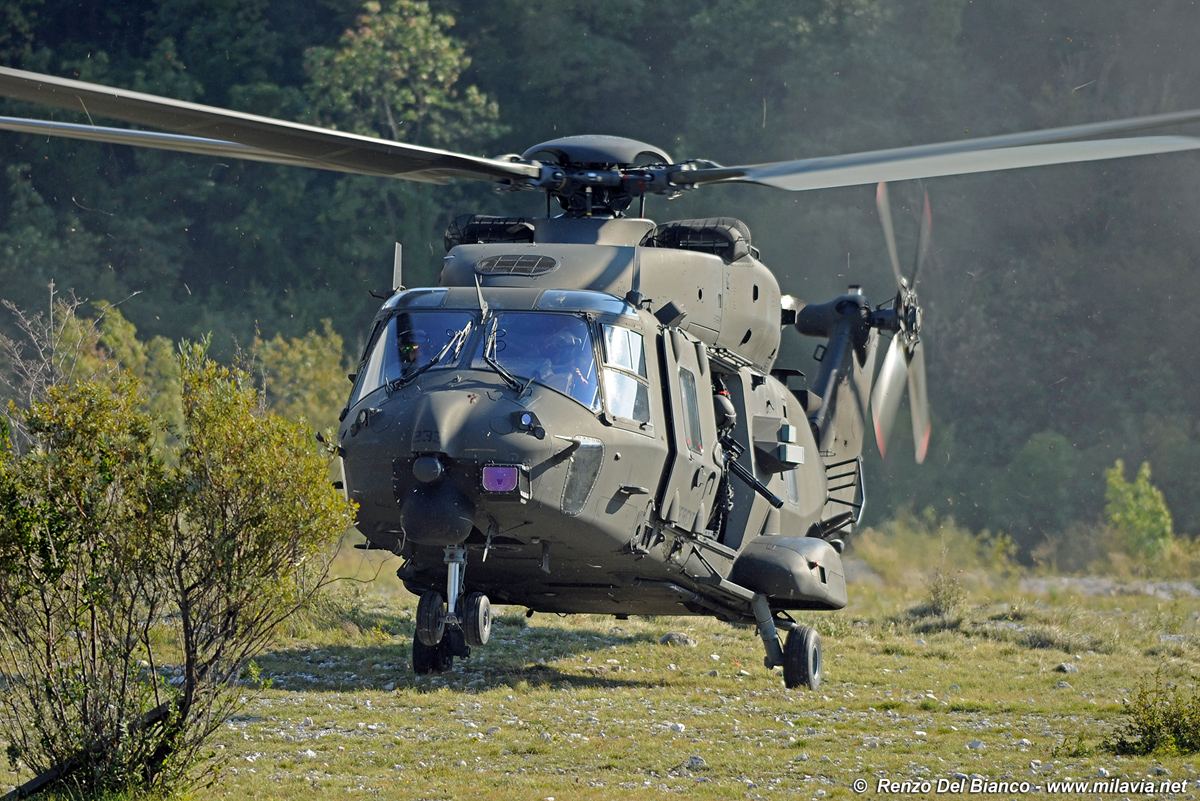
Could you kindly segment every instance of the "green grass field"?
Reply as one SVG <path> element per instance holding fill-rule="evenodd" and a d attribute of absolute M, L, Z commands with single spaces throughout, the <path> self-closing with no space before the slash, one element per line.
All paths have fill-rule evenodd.
<path fill-rule="evenodd" d="M 1157 585 L 1142 581 L 1061 580 L 976 571 L 953 575 L 966 594 L 955 614 L 930 614 L 928 580 L 918 572 L 877 573 L 859 564 L 848 610 L 805 617 L 823 636 L 826 678 L 819 692 L 784 689 L 780 671 L 765 671 L 756 631 L 703 618 L 615 618 L 524 614 L 524 609 L 500 607 L 490 644 L 440 678 L 415 678 L 408 667 L 415 603 L 392 576 L 397 561 L 353 551 L 337 560 L 341 575 L 381 576 L 369 584 L 343 584 L 307 619 L 297 621 L 277 647 L 257 662 L 273 685 L 255 696 L 214 742 L 222 766 L 212 787 L 195 790 L 196 797 L 316 799 L 370 796 L 422 799 L 623 799 L 674 794 L 698 798 L 852 798 L 852 781 L 864 778 L 873 796 L 880 781 L 1027 781 L 1044 787 L 1050 781 L 1109 778 L 1189 781 L 1180 798 L 1200 796 L 1200 756 L 1117 757 L 1101 749 L 1102 739 L 1125 720 L 1124 701 L 1154 675 L 1185 688 L 1200 671 L 1200 603 L 1191 584 Z M 696 646 L 662 646 L 660 638 L 671 631 L 687 634 Z"/>

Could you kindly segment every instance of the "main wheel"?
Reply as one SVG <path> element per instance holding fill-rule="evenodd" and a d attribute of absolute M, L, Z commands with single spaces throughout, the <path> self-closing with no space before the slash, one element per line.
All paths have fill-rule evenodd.
<path fill-rule="evenodd" d="M 465 598 L 463 603 L 464 607 L 462 625 L 464 636 L 468 645 L 473 646 L 481 646 L 486 644 L 490 637 L 492 618 L 490 602 L 486 595 L 479 593 L 472 593 Z"/>
<path fill-rule="evenodd" d="M 449 670 L 452 666 L 453 658 L 450 652 L 448 637 L 434 646 L 428 646 L 418 637 L 413 637 L 412 664 L 415 674 L 420 675 L 439 674 Z"/>
<path fill-rule="evenodd" d="M 445 632 L 445 624 L 444 601 L 440 593 L 431 590 L 423 593 L 419 600 L 416 617 L 416 635 L 413 642 L 420 640 L 424 645 L 431 648 L 438 645 L 442 642 Z"/>
<path fill-rule="evenodd" d="M 822 651 L 820 637 L 816 630 L 806 626 L 800 626 L 790 631 L 787 636 L 784 651 L 784 663 L 783 667 L 785 684 L 788 688 L 806 686 L 811 690 L 817 690 L 820 686 L 822 671 Z"/>

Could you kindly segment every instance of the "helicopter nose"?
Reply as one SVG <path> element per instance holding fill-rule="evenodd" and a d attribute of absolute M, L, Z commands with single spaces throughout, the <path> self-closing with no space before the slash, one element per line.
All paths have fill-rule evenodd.
<path fill-rule="evenodd" d="M 401 503 L 400 522 L 409 540 L 421 545 L 446 546 L 459 544 L 466 540 L 472 529 L 476 510 L 474 502 L 450 480 L 436 483 L 417 483 L 405 495 Z"/>
<path fill-rule="evenodd" d="M 413 476 L 423 484 L 436 484 L 445 473 L 445 467 L 439 458 L 434 455 L 424 455 L 415 460 L 412 467 Z"/>

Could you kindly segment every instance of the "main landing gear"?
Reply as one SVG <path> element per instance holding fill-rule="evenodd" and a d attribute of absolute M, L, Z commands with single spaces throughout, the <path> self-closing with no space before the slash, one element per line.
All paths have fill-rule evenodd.
<path fill-rule="evenodd" d="M 820 686 L 822 674 L 822 653 L 820 637 L 816 630 L 792 621 L 775 618 L 764 595 L 758 593 L 751 602 L 759 632 L 767 653 L 763 663 L 769 669 L 782 666 L 785 685 L 789 688 L 807 687 L 815 692 Z M 776 625 L 789 629 L 785 643 L 781 648 Z"/>
<path fill-rule="evenodd" d="M 491 605 L 486 595 L 477 592 L 462 596 L 462 581 L 465 568 L 465 550 L 460 546 L 450 546 L 445 549 L 445 560 L 447 567 L 447 587 L 446 598 L 435 589 L 424 592 L 418 602 L 412 660 L 413 669 L 419 675 L 441 673 L 451 669 L 454 657 L 467 658 L 470 654 L 470 648 L 485 645 L 490 638 L 492 620 Z"/>

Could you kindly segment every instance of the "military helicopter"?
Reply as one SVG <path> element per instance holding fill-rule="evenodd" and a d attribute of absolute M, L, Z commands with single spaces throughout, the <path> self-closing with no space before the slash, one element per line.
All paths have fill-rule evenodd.
<path fill-rule="evenodd" d="M 1177 136 L 1102 137 L 1200 120 L 1193 111 L 848 155 L 735 167 L 699 160 L 675 161 L 654 145 L 611 136 L 570 136 L 536 145 L 520 155 L 485 158 L 382 140 L 13 69 L 0 69 L 0 94 L 171 131 L 167 133 L 0 117 L 3 129 L 434 183 L 465 179 L 546 193 L 545 217 L 463 216 L 449 226 L 439 287 L 404 289 L 397 260 L 392 292 L 376 315 L 334 443 L 347 496 L 359 504 L 357 524 L 369 545 L 403 557 L 399 577 L 419 598 L 411 663 L 418 674 L 443 672 L 490 639 L 492 600 L 541 612 L 705 616 L 755 625 L 764 643 L 766 668 L 782 667 L 786 686 L 818 688 L 823 672 L 818 632 L 793 620 L 792 610 L 840 610 L 848 601 L 840 552 L 862 513 L 864 496 L 861 453 L 869 405 L 878 446 L 884 450 L 907 384 L 918 463 L 924 459 L 931 434 L 916 278 L 929 243 L 930 215 L 926 196 L 918 256 L 909 277 L 899 267 L 886 182 L 1198 149 L 1200 138 Z M 655 223 L 645 217 L 645 198 L 725 183 L 750 183 L 794 191 L 873 183 L 897 290 L 877 306 L 857 286 L 822 304 L 784 296 L 742 222 L 728 217 Z M 806 388 L 790 386 L 800 371 L 776 365 L 783 329 L 818 339 L 818 369 Z M 893 335 L 878 375 L 874 366 L 881 332 Z"/>

